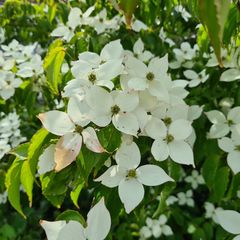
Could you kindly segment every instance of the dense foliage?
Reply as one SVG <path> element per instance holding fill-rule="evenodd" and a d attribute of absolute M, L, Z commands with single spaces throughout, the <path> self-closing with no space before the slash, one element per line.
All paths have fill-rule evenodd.
<path fill-rule="evenodd" d="M 40 1 L 36 3 L 8 0 L 0 8 L 0 212 L 0 240 L 27 239 L 40 239 L 57 240 L 70 238 L 75 240 L 86 239 L 94 240 L 109 239 L 164 239 L 185 240 L 240 239 L 240 87 L 238 83 L 240 79 L 240 1 L 221 0 L 179 1 L 175 0 L 111 1 L 74 0 L 69 2 L 59 1 Z"/>

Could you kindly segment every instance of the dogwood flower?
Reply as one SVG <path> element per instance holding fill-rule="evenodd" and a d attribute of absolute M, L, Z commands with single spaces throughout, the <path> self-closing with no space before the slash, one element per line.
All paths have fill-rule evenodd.
<path fill-rule="evenodd" d="M 129 213 L 141 202 L 144 196 L 144 190 L 143 185 L 150 186 L 155 186 L 160 185 L 168 181 L 174 181 L 166 174 L 163 169 L 155 165 L 144 165 L 139 167 L 141 155 L 138 146 L 133 142 L 129 144 L 122 143 L 121 147 L 118 150 L 115 157 L 117 164 L 110 167 L 108 170 L 94 181 L 99 181 L 104 185 L 108 187 L 113 188 L 118 186 L 118 191 L 120 199 L 124 205 L 126 212 Z"/>
<path fill-rule="evenodd" d="M 15 92 L 15 88 L 17 88 L 21 85 L 22 81 L 21 79 L 17 78 L 16 78 L 14 73 L 9 71 L 1 71 L 0 69 L 0 96 L 5 100 L 6 100 L 13 96 Z"/>
<path fill-rule="evenodd" d="M 240 160 L 239 162 L 240 156 L 240 135 L 235 131 L 233 132 L 232 133 L 231 138 L 225 137 L 218 139 L 218 146 L 224 151 L 228 153 L 227 158 L 227 162 L 234 174 L 236 174 L 240 172 Z"/>
<path fill-rule="evenodd" d="M 222 208 L 218 207 L 216 208 L 213 204 L 209 202 L 205 202 L 204 207 L 206 211 L 205 216 L 206 218 L 210 218 L 216 223 L 218 223 L 218 218 L 217 220 L 216 212 L 220 210 L 224 210 Z"/>
<path fill-rule="evenodd" d="M 133 47 L 133 52 L 129 51 L 125 51 L 125 53 L 130 54 L 128 55 L 133 56 L 144 62 L 148 62 L 150 59 L 154 57 L 154 56 L 150 51 L 144 50 L 144 46 L 143 42 L 140 37 L 135 43 Z"/>
<path fill-rule="evenodd" d="M 140 239 L 147 239 L 151 237 L 152 235 L 154 238 L 158 238 L 162 236 L 163 235 L 168 236 L 173 235 L 173 233 L 171 227 L 166 224 L 167 220 L 167 218 L 166 216 L 162 214 L 158 219 L 152 219 L 148 217 L 146 220 L 146 226 L 143 226 L 140 230 Z"/>
<path fill-rule="evenodd" d="M 240 213 L 237 212 L 232 210 L 218 210 L 216 213 L 217 219 L 222 228 L 226 230 L 228 232 L 237 235 L 237 236 L 232 239 L 234 240 L 240 240 L 240 229 L 239 225 L 240 221 Z"/>
<path fill-rule="evenodd" d="M 115 40 L 105 45 L 100 54 L 100 55 L 90 52 L 86 52 L 79 54 L 78 61 L 72 62 L 72 66 L 71 71 L 73 75 L 76 79 L 69 82 L 68 85 L 72 84 L 74 85 L 73 89 L 79 85 L 78 88 L 81 88 L 81 84 L 89 87 L 95 85 L 104 86 L 110 89 L 113 89 L 114 85 L 112 81 L 117 76 L 122 73 L 123 69 L 122 60 L 123 62 L 123 49 L 120 40 Z"/>
<path fill-rule="evenodd" d="M 197 170 L 193 170 L 191 175 L 186 177 L 184 180 L 186 181 L 184 182 L 190 183 L 193 189 L 197 189 L 198 185 L 204 184 L 204 180 L 202 176 L 202 175 L 199 174 Z"/>
<path fill-rule="evenodd" d="M 201 73 L 196 73 L 196 72 L 192 70 L 187 70 L 183 72 L 185 73 L 183 73 L 185 77 L 189 79 L 190 81 L 188 85 L 190 87 L 195 87 L 199 85 L 201 83 L 202 83 L 206 82 L 209 77 L 210 76 L 206 74 L 206 69 L 205 69 L 200 72 Z"/>
<path fill-rule="evenodd" d="M 181 192 L 177 194 L 178 202 L 179 205 L 186 205 L 190 207 L 194 207 L 194 201 L 192 197 L 193 197 L 193 193 L 192 190 L 188 190 L 186 193 L 182 192 Z"/>
<path fill-rule="evenodd" d="M 89 212 L 87 216 L 87 227 L 84 226 L 80 223 L 76 221 L 71 220 L 67 222 L 68 221 L 56 221 L 52 222 L 43 220 L 40 223 L 44 230 L 47 236 L 48 240 L 62 240 L 66 239 L 77 240 L 104 240 L 108 234 L 110 230 L 111 224 L 111 220 L 109 212 L 105 206 L 103 197 Z"/>
<path fill-rule="evenodd" d="M 188 21 L 191 17 L 190 13 L 187 12 L 185 8 L 181 5 L 179 5 L 174 8 L 176 12 L 180 13 L 183 19 L 187 22 L 188 22 Z"/>
<path fill-rule="evenodd" d="M 187 68 L 191 68 L 193 65 L 192 60 L 196 55 L 196 49 L 191 47 L 191 46 L 188 42 L 184 42 L 180 45 L 180 49 L 177 48 L 173 49 L 173 51 L 175 55 L 176 61 L 171 62 L 170 66 L 172 69 L 176 69 L 182 66 L 182 65 Z"/>
<path fill-rule="evenodd" d="M 193 156 L 193 152 L 189 144 L 185 140 L 191 135 L 192 131 L 191 123 L 188 121 L 183 119 L 179 119 L 172 122 L 167 122 L 168 128 L 165 125 L 163 121 L 157 118 L 152 117 L 146 125 L 145 130 L 148 136 L 154 139 L 151 149 L 152 154 L 156 160 L 161 161 L 166 160 L 170 156 L 172 160 L 180 164 L 185 164 L 189 165 L 190 164 L 194 166 Z"/>
<path fill-rule="evenodd" d="M 110 93 L 106 90 L 102 88 L 97 86 L 93 86 L 87 93 L 86 97 L 86 101 L 92 111 L 90 113 L 90 118 L 92 122 L 101 127 L 106 126 L 112 121 L 115 128 L 124 133 L 132 135 L 136 135 L 138 131 L 139 127 L 139 123 L 137 117 L 133 111 L 137 108 L 139 101 L 137 92 L 131 92 L 117 91 L 117 90 Z"/>
<path fill-rule="evenodd" d="M 87 9 L 85 13 L 82 13 L 81 9 L 76 7 L 72 8 L 69 14 L 68 19 L 66 26 L 64 24 L 60 24 L 57 28 L 52 31 L 51 36 L 56 37 L 60 37 L 64 40 L 68 42 L 71 40 L 74 35 L 74 32 L 76 28 L 80 25 L 82 25 L 88 23 L 89 19 L 88 21 L 90 15 L 94 9 L 94 6 L 93 6 L 88 9 Z"/>
<path fill-rule="evenodd" d="M 55 148 L 54 158 L 56 163 L 55 170 L 59 171 L 71 164 L 76 158 L 80 151 L 82 144 L 82 139 L 85 144 L 87 148 L 94 152 L 99 153 L 104 152 L 103 148 L 98 140 L 95 130 L 91 127 L 84 128 L 90 121 L 84 116 L 86 108 L 85 102 L 79 100 L 77 97 L 73 97 L 69 100 L 68 107 L 68 113 L 63 112 L 56 110 L 51 111 L 44 113 L 39 114 L 38 117 L 41 121 L 44 127 L 50 132 L 61 137 L 58 141 Z"/>
<path fill-rule="evenodd" d="M 215 110 L 213 110 L 205 113 L 211 123 L 213 123 L 208 134 L 208 137 L 211 138 L 220 138 L 228 134 L 230 132 L 228 131 L 233 131 L 239 125 L 240 127 L 240 107 L 234 107 L 236 108 L 232 108 L 228 113 L 226 118 L 223 113 L 219 111 Z"/>
<path fill-rule="evenodd" d="M 152 58 L 147 67 L 142 61 L 141 61 L 133 57 L 128 57 L 125 62 L 127 74 L 126 78 L 128 87 L 131 89 L 138 91 L 148 90 L 152 96 L 155 96 L 162 100 L 167 101 L 169 97 L 168 92 L 164 84 L 164 83 L 168 77 L 167 73 L 168 67 L 168 58 L 166 54 L 163 58 Z"/>

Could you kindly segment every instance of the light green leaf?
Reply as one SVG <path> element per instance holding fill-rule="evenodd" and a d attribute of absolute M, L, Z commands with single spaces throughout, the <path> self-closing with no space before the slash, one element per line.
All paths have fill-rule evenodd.
<path fill-rule="evenodd" d="M 228 0 L 199 0 L 199 7 L 200 17 L 203 23 L 206 27 L 213 47 L 216 55 L 219 62 L 220 66 L 222 66 L 221 52 L 221 48 L 223 35 L 224 26 L 227 19 L 228 14 L 230 7 L 230 1 Z"/>
<path fill-rule="evenodd" d="M 85 219 L 83 217 L 79 212 L 72 210 L 67 210 L 65 211 L 59 215 L 58 216 L 56 219 L 56 221 L 63 220 L 69 221 L 72 220 L 77 221 L 83 225 L 85 228 L 86 224 Z"/>
<path fill-rule="evenodd" d="M 84 187 L 84 182 L 83 182 L 77 186 L 73 191 L 71 191 L 70 195 L 71 199 L 76 207 L 79 208 L 78 201 L 79 196 L 83 187 Z"/>
<path fill-rule="evenodd" d="M 22 209 L 20 202 L 20 179 L 21 169 L 24 161 L 19 159 L 20 158 L 16 158 L 9 169 L 6 175 L 5 184 L 7 189 L 8 195 L 8 199 L 12 206 L 25 218 L 27 218 L 26 217 L 23 212 Z"/>
<path fill-rule="evenodd" d="M 53 46 L 57 45 L 55 48 L 52 46 L 49 51 L 47 55 L 44 60 L 44 68 L 46 72 L 47 81 L 50 87 L 54 94 L 58 94 L 58 85 L 60 82 L 61 77 L 60 76 L 61 67 L 65 56 L 65 51 L 64 47 L 60 46 L 60 43 L 58 42 Z"/>

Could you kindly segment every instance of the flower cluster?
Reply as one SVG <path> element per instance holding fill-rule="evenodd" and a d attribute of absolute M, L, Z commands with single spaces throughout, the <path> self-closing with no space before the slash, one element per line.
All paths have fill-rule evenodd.
<path fill-rule="evenodd" d="M 22 136 L 19 128 L 20 126 L 20 121 L 19 117 L 15 112 L 11 113 L 7 114 L 9 115 L 4 115 L 2 112 L 0 115 L 0 159 L 9 151 L 13 148 L 17 146 L 22 142 L 26 140 L 26 138 Z"/>
<path fill-rule="evenodd" d="M 0 47 L 0 97 L 6 100 L 13 96 L 15 92 L 15 88 L 17 88 L 23 83 L 22 79 L 33 78 L 37 78 L 43 74 L 42 60 L 40 55 L 42 51 L 40 47 L 37 43 L 25 46 L 21 44 L 16 40 L 13 40 L 7 45 L 2 44 Z"/>

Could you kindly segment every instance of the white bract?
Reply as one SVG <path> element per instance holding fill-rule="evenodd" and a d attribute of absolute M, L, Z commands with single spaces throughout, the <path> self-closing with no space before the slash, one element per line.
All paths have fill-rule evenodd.
<path fill-rule="evenodd" d="M 216 208 L 213 204 L 209 202 L 205 202 L 204 207 L 206 211 L 205 216 L 206 218 L 210 218 L 216 223 L 218 223 L 218 220 L 216 214 L 217 210 L 218 211 L 223 209 L 219 207 Z"/>
<path fill-rule="evenodd" d="M 106 87 L 111 90 L 114 88 L 114 84 L 112 80 L 123 72 L 123 67 L 122 63 L 123 59 L 123 49 L 120 40 L 115 40 L 105 45 L 100 54 L 101 55 L 91 52 L 84 52 L 78 55 L 78 61 L 72 62 L 72 66 L 71 71 L 75 79 L 69 81 L 67 85 L 64 90 L 64 97 L 68 97 L 77 94 L 83 97 L 86 93 L 87 89 L 94 85 L 102 86 Z"/>
<path fill-rule="evenodd" d="M 125 78 L 128 88 L 137 91 L 142 91 L 147 89 L 152 96 L 155 96 L 162 100 L 168 101 L 169 97 L 168 92 L 164 83 L 168 80 L 168 76 L 167 72 L 168 68 L 168 58 L 166 54 L 163 58 L 152 58 L 147 67 L 141 60 L 128 56 L 125 62 L 126 70 L 128 74 Z"/>
<path fill-rule="evenodd" d="M 142 200 L 144 196 L 144 189 L 143 185 L 150 186 L 155 186 L 160 185 L 168 181 L 173 181 L 164 171 L 163 169 L 155 165 L 145 165 L 138 167 L 140 163 L 140 152 L 138 146 L 134 143 L 128 144 L 122 143 L 121 147 L 118 150 L 115 157 L 117 164 L 110 167 L 108 170 L 94 181 L 99 181 L 104 185 L 108 187 L 113 188 L 118 186 L 118 190 L 119 196 L 124 206 L 127 213 L 130 213 L 133 209 L 137 207 Z"/>
<path fill-rule="evenodd" d="M 188 22 L 188 21 L 191 17 L 190 13 L 188 13 L 186 9 L 181 5 L 179 5 L 174 8 L 176 12 L 180 13 L 183 19 L 187 22 Z"/>
<path fill-rule="evenodd" d="M 163 121 L 157 118 L 152 117 L 146 125 L 145 130 L 147 135 L 154 139 L 151 149 L 152 154 L 156 160 L 161 161 L 166 160 L 170 156 L 172 160 L 176 162 L 181 164 L 194 165 L 193 152 L 189 144 L 185 140 L 191 135 L 192 131 L 191 123 L 188 121 L 183 119 L 179 119 L 172 122 L 170 118 L 165 120 L 167 127 Z"/>
<path fill-rule="evenodd" d="M 137 108 L 139 101 L 137 92 L 131 92 L 117 91 L 109 92 L 101 87 L 93 86 L 87 93 L 86 97 L 86 101 L 88 105 L 89 105 L 91 109 L 90 116 L 91 121 L 97 125 L 103 127 L 108 125 L 112 121 L 115 128 L 124 133 L 132 135 L 137 135 L 138 130 L 140 126 L 137 117 L 134 113 L 134 110 Z"/>
<path fill-rule="evenodd" d="M 67 113 L 55 110 L 44 113 L 39 114 L 38 117 L 41 121 L 44 127 L 50 132 L 61 137 L 58 141 L 55 148 L 54 158 L 56 163 L 55 170 L 60 171 L 61 170 L 70 164 L 75 160 L 79 153 L 82 145 L 82 139 L 85 144 L 87 148 L 94 152 L 100 153 L 105 151 L 98 140 L 95 130 L 91 127 L 84 128 L 90 121 L 84 117 L 84 111 L 86 108 L 85 103 L 76 97 L 72 97 L 68 104 L 68 115 Z"/>
<path fill-rule="evenodd" d="M 196 47 L 192 48 L 190 44 L 187 42 L 186 42 L 181 43 L 179 50 L 178 48 L 173 49 L 173 51 L 175 55 L 176 61 L 171 62 L 170 65 L 171 68 L 174 69 L 180 68 L 182 66 L 187 68 L 191 68 L 193 65 L 193 58 L 195 58 L 196 54 Z"/>
<path fill-rule="evenodd" d="M 201 83 L 202 83 L 206 82 L 209 77 L 210 76 L 206 74 L 206 70 L 205 69 L 201 71 L 202 72 L 196 73 L 196 72 L 192 70 L 188 70 L 184 71 L 184 76 L 190 80 L 188 86 L 191 87 L 195 87 L 199 85 Z"/>
<path fill-rule="evenodd" d="M 104 240 L 108 234 L 110 230 L 111 224 L 111 220 L 109 212 L 105 206 L 103 197 L 89 212 L 87 216 L 87 227 L 84 226 L 80 223 L 76 221 L 56 221 L 52 222 L 43 220 L 40 223 L 46 233 L 48 240 L 65 240 L 69 239 L 74 240 Z"/>
<path fill-rule="evenodd" d="M 74 32 L 77 27 L 81 25 L 88 24 L 89 22 L 89 17 L 92 12 L 94 9 L 94 7 L 92 6 L 84 13 L 82 13 L 81 9 L 76 7 L 72 8 L 70 12 L 68 18 L 68 23 L 67 21 L 66 25 L 62 24 L 58 24 L 60 25 L 55 29 L 53 31 L 51 34 L 51 36 L 56 37 L 60 37 L 64 40 L 68 42 L 71 40 L 74 35 Z"/>
<path fill-rule="evenodd" d="M 240 126 L 240 107 L 234 107 L 236 108 L 232 108 L 228 113 L 226 117 L 225 116 L 222 112 L 215 110 L 210 111 L 205 113 L 211 123 L 213 123 L 208 134 L 208 137 L 211 138 L 220 138 L 225 136 L 230 132 L 228 131 L 233 131 L 238 126 Z"/>
<path fill-rule="evenodd" d="M 240 134 L 235 131 L 233 131 L 231 135 L 231 138 L 225 137 L 218 139 L 218 146 L 224 151 L 228 153 L 227 158 L 227 162 L 234 174 L 236 174 L 240 172 L 240 160 L 239 162 L 240 156 Z"/>
<path fill-rule="evenodd" d="M 239 240 L 240 238 L 240 224 L 239 226 L 240 220 L 240 213 L 237 212 L 232 210 L 217 210 L 216 213 L 217 219 L 219 223 L 227 232 L 237 235 L 233 240 Z"/>
<path fill-rule="evenodd" d="M 150 51 L 144 50 L 144 45 L 140 37 L 135 43 L 133 47 L 133 52 L 129 51 L 125 51 L 125 53 L 135 57 L 144 62 L 148 62 L 150 59 L 154 57 L 154 56 Z"/>

